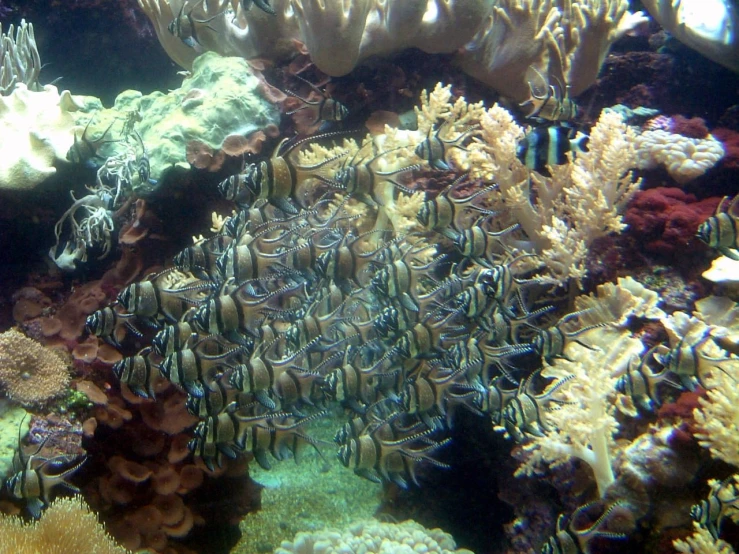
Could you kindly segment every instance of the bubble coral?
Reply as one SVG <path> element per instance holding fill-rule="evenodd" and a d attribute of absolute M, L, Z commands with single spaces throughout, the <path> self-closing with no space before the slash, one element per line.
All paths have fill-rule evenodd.
<path fill-rule="evenodd" d="M 669 174 L 678 184 L 683 185 L 704 174 L 718 163 L 725 154 L 722 144 L 710 135 L 704 138 L 692 138 L 658 129 L 645 131 L 636 138 L 638 165 L 641 169 L 653 169 L 659 166 L 664 166 Z"/>
<path fill-rule="evenodd" d="M 327 529 L 315 532 L 300 532 L 293 542 L 283 541 L 282 545 L 275 550 L 275 554 L 302 554 L 344 552 L 364 552 L 368 554 L 412 554 L 418 552 L 442 554 L 472 554 L 468 549 L 456 549 L 456 544 L 450 535 L 439 529 L 427 529 L 418 523 L 411 520 L 396 524 L 392 523 L 383 523 L 376 520 L 368 520 L 355 523 L 343 530 Z"/>
<path fill-rule="evenodd" d="M 12 329 L 0 335 L 0 385 L 9 397 L 24 405 L 38 404 L 60 395 L 65 391 L 70 379 L 66 363 L 54 351 L 27 337 L 18 331 Z"/>

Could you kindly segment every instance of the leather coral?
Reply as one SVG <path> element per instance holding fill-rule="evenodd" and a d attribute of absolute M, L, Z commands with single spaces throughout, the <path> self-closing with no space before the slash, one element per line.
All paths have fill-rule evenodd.
<path fill-rule="evenodd" d="M 644 20 L 640 13 L 630 14 L 627 0 L 505 0 L 497 2 L 482 0 L 288 0 L 274 2 L 277 14 L 271 17 L 259 10 L 243 11 L 239 1 L 208 0 L 190 8 L 192 17 L 210 23 L 198 27 L 198 40 L 193 49 L 167 30 L 170 22 L 182 16 L 183 0 L 138 0 L 153 22 L 159 39 L 171 59 L 187 69 L 202 50 L 247 58 L 277 58 L 291 48 L 293 39 L 303 43 L 317 67 L 325 73 L 336 76 L 348 73 L 361 61 L 373 55 L 384 55 L 410 48 L 417 48 L 429 53 L 456 53 L 465 71 L 519 102 L 526 100 L 530 92 L 527 68 L 533 67 L 553 84 L 572 85 L 572 94 L 578 94 L 592 84 L 610 46 L 617 38 Z"/>

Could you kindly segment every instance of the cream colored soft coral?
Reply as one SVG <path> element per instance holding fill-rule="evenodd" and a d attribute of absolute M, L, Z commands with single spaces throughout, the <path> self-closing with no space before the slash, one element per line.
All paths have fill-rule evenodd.
<path fill-rule="evenodd" d="M 552 365 L 546 364 L 541 376 L 554 379 L 542 394 L 552 393 L 552 399 L 560 404 L 556 410 L 546 411 L 541 414 L 549 429 L 540 437 L 531 436 L 523 448 L 528 454 L 515 475 L 530 475 L 539 473 L 546 465 L 556 465 L 577 457 L 591 467 L 601 498 L 614 480 L 612 464 L 616 450 L 615 435 L 618 429 L 613 398 L 618 375 L 624 371 L 633 355 L 640 355 L 644 348 L 643 344 L 627 331 L 619 331 L 613 328 L 592 329 L 583 340 L 592 345 L 592 349 L 572 342 L 565 351 L 566 358 L 559 358 Z"/>
<path fill-rule="evenodd" d="M 334 76 L 346 74 L 363 60 L 374 55 L 384 55 L 410 48 L 417 48 L 429 53 L 453 53 L 466 71 L 519 103 L 525 101 L 530 93 L 527 69 L 535 66 L 552 85 L 572 85 L 572 94 L 579 94 L 594 82 L 610 46 L 618 37 L 644 19 L 628 13 L 628 0 L 393 0 L 274 0 L 276 15 L 271 16 L 258 9 L 243 10 L 242 3 L 235 0 L 210 0 L 186 6 L 194 19 L 210 20 L 208 25 L 198 25 L 198 42 L 193 49 L 167 30 L 169 23 L 182 12 L 185 0 L 139 0 L 140 5 L 152 20 L 159 40 L 172 59 L 187 69 L 201 50 L 213 50 L 223 55 L 272 59 L 284 57 L 297 41 L 305 45 L 313 61 L 321 71 Z"/>
<path fill-rule="evenodd" d="M 661 165 L 665 167 L 672 178 L 680 184 L 683 185 L 704 174 L 721 160 L 725 153 L 722 144 L 710 135 L 704 138 L 691 138 L 676 134 L 660 129 L 646 131 L 640 134 L 636 140 L 638 159 L 638 167 L 642 169 L 652 169 Z"/>

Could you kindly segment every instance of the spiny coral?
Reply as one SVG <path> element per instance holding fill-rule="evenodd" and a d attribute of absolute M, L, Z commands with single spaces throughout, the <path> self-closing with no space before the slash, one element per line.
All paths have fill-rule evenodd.
<path fill-rule="evenodd" d="M 356 523 L 343 530 L 326 529 L 310 533 L 299 533 L 293 542 L 282 542 L 281 547 L 275 550 L 275 554 L 300 554 L 354 552 L 363 552 L 369 554 L 411 554 L 417 552 L 423 552 L 439 554 L 472 554 L 468 549 L 457 549 L 452 536 L 439 529 L 430 530 L 411 520 L 397 524 L 380 522 L 376 520 L 368 520 Z"/>
<path fill-rule="evenodd" d="M 48 554 L 77 554 L 84 553 L 107 554 L 126 554 L 128 551 L 116 545 L 112 538 L 107 534 L 95 515 L 80 497 L 56 499 L 44 512 L 40 520 L 29 525 L 24 524 L 20 517 L 0 515 L 0 554 L 37 554 L 41 552 Z"/>
<path fill-rule="evenodd" d="M 8 396 L 19 403 L 27 405 L 43 402 L 64 393 L 70 378 L 66 364 L 56 352 L 27 337 L 18 331 L 12 329 L 0 335 L 0 384 Z"/>

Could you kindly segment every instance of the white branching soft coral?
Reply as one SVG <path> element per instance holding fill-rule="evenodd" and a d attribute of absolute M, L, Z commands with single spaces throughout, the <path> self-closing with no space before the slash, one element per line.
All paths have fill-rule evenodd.
<path fill-rule="evenodd" d="M 516 475 L 530 475 L 538 473 L 547 465 L 556 465 L 574 458 L 582 460 L 592 468 L 601 498 L 614 480 L 612 464 L 616 447 L 614 437 L 618 429 L 613 400 L 617 376 L 624 371 L 632 356 L 640 354 L 645 349 L 641 341 L 631 336 L 628 331 L 618 331 L 612 328 L 594 329 L 587 334 L 587 342 L 592 345 L 592 349 L 572 342 L 565 351 L 567 359 L 561 358 L 551 365 L 546 364 L 541 376 L 554 379 L 542 394 L 552 390 L 551 400 L 560 405 L 556 409 L 541 413 L 548 429 L 539 437 L 531 436 L 529 442 L 522 447 L 527 451 L 527 458 L 518 470 Z"/>
<path fill-rule="evenodd" d="M 630 169 L 635 166 L 636 154 L 634 146 L 635 134 L 614 111 L 604 111 L 591 133 L 588 152 L 581 154 L 567 164 L 551 167 L 552 176 L 549 178 L 528 170 L 516 157 L 516 147 L 524 131 L 514 123 L 510 113 L 495 105 L 481 119 L 482 139 L 470 146 L 470 159 L 473 176 L 490 180 L 498 184 L 504 202 L 517 222 L 525 232 L 534 250 L 541 258 L 552 280 L 561 284 L 572 278 L 579 282 L 586 274 L 585 261 L 589 246 L 595 239 L 611 232 L 619 232 L 625 228 L 620 214 L 639 185 L 634 181 Z"/>
<path fill-rule="evenodd" d="M 517 148 L 525 134 L 509 112 L 497 104 L 486 110 L 482 103 L 468 104 L 463 97 L 454 99 L 450 87 L 438 84 L 432 92 L 422 92 L 420 106 L 416 110 L 418 125 L 416 130 L 402 130 L 385 125 L 384 133 L 365 138 L 361 145 L 349 139 L 333 149 L 311 143 L 297 154 L 299 165 L 308 166 L 325 163 L 320 170 L 328 175 L 342 167 L 368 165 L 375 175 L 372 193 L 379 205 L 375 229 L 387 229 L 389 225 L 398 232 L 421 230 L 411 216 L 423 200 L 422 194 L 408 200 L 397 185 L 405 171 L 430 164 L 426 158 L 420 157 L 418 147 L 428 140 L 439 140 L 445 143 L 443 162 L 458 171 L 469 171 L 471 178 L 496 187 L 488 196 L 485 208 L 497 211 L 499 215 L 494 219 L 495 231 L 516 226 L 518 236 L 511 243 L 521 254 L 536 254 L 529 267 L 543 267 L 539 278 L 561 285 L 572 280 L 579 283 L 585 275 L 589 245 L 597 238 L 624 229 L 621 212 L 637 187 L 630 170 L 635 165 L 634 132 L 614 111 L 604 111 L 591 133 L 588 152 L 569 159 L 568 163 L 550 168 L 552 176 L 546 177 L 527 168 L 517 157 Z M 350 200 L 346 207 L 353 210 L 354 200 Z"/>

